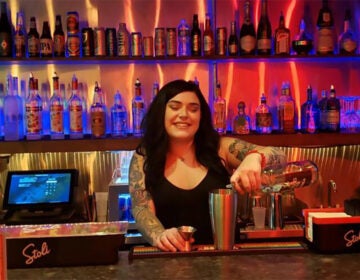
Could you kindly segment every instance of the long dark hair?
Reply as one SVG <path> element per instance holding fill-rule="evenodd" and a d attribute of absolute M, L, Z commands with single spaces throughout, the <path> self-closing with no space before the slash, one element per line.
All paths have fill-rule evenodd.
<path fill-rule="evenodd" d="M 200 101 L 200 106 L 201 114 L 199 128 L 194 138 L 196 158 L 201 164 L 209 169 L 226 176 L 228 175 L 226 170 L 218 153 L 220 138 L 219 134 L 215 131 L 212 124 L 211 111 L 198 85 L 191 81 L 179 80 L 174 80 L 163 86 L 152 102 L 141 124 L 144 134 L 140 143 L 136 150 L 137 153 L 145 156 L 144 170 L 145 174 L 145 181 L 146 189 L 150 191 L 158 185 L 159 180 L 163 178 L 167 151 L 169 146 L 168 141 L 168 136 L 164 126 L 164 122 L 166 106 L 168 101 L 181 92 L 188 91 L 194 92 Z"/>

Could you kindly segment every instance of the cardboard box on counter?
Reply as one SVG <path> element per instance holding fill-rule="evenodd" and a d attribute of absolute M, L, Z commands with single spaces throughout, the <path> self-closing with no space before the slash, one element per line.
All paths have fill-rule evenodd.
<path fill-rule="evenodd" d="M 3 226 L 0 229 L 6 236 L 7 258 L 7 268 L 28 268 L 43 267 L 66 266 L 95 265 L 113 264 L 118 261 L 118 251 L 123 246 L 128 225 L 127 222 L 122 222 L 87 223 L 63 224 L 34 225 L 14 226 Z"/>
<path fill-rule="evenodd" d="M 309 243 L 309 247 L 320 253 L 343 253 L 360 252 L 360 216 L 352 216 L 348 215 L 344 212 L 344 208 L 318 208 L 316 209 L 307 209 L 303 210 L 305 221 L 305 236 Z"/>

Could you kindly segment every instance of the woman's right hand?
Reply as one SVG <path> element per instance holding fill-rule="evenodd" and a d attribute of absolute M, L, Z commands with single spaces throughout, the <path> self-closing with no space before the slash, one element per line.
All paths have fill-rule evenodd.
<path fill-rule="evenodd" d="M 163 251 L 169 251 L 173 252 L 180 251 L 185 251 L 185 241 L 181 235 L 180 234 L 177 228 L 169 228 L 171 229 L 166 229 L 160 234 L 156 237 L 154 246 L 155 246 L 162 250 Z M 189 241 L 193 243 L 194 240 Z"/>

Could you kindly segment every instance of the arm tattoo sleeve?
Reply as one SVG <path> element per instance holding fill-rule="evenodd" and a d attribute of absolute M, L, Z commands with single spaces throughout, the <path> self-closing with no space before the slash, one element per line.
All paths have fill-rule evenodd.
<path fill-rule="evenodd" d="M 144 237 L 146 241 L 153 245 L 157 236 L 163 232 L 164 228 L 161 223 L 157 218 L 151 206 L 153 202 L 150 194 L 145 188 L 144 173 L 138 155 L 134 155 L 132 159 L 130 164 L 129 179 L 129 189 L 131 197 L 132 203 L 132 212 L 134 217 L 136 221 L 137 227 Z"/>

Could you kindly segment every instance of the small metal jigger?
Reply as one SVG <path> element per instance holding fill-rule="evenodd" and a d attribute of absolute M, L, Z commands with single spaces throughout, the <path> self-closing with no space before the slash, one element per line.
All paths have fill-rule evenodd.
<path fill-rule="evenodd" d="M 191 245 L 190 240 L 193 235 L 193 233 L 197 230 L 194 227 L 190 226 L 181 226 L 177 228 L 182 237 L 184 238 L 185 242 L 185 251 L 190 252 L 191 250 Z"/>

